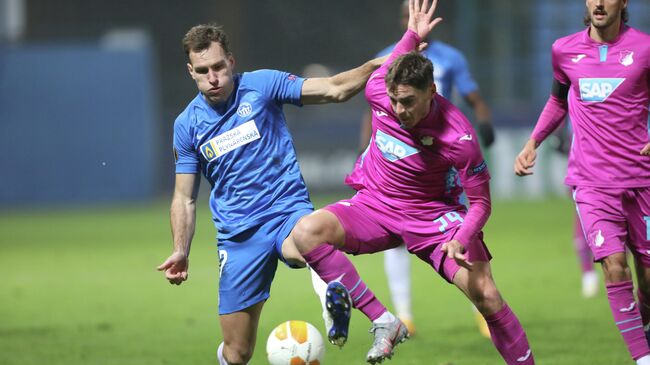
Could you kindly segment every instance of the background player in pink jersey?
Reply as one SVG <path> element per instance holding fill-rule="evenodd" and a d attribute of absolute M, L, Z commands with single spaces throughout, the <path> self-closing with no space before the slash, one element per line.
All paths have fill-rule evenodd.
<path fill-rule="evenodd" d="M 428 1 L 410 0 L 408 30 L 384 64 L 372 74 L 366 86 L 366 97 L 373 111 L 371 143 L 358 167 L 358 193 L 351 199 L 340 201 L 305 217 L 297 225 L 293 235 L 296 246 L 310 266 L 326 281 L 339 280 L 345 288 L 353 289 L 356 279 L 350 280 L 347 272 L 341 277 L 332 256 L 336 248 L 354 254 L 372 253 L 395 247 L 403 242 L 409 251 L 433 267 L 444 279 L 458 287 L 476 306 L 486 318 L 495 346 L 507 364 L 535 364 L 525 333 L 517 318 L 502 298 L 493 280 L 489 261 L 491 257 L 482 239 L 482 229 L 490 213 L 489 175 L 474 129 L 458 109 L 445 99 L 436 94 L 431 61 L 414 51 L 422 40 L 441 19 L 433 19 L 436 1 L 429 8 Z M 373 325 L 371 330 L 375 335 L 375 343 L 367 355 L 369 363 L 381 362 L 392 355 L 394 346 L 407 337 L 403 322 L 396 318 L 382 326 Z M 458 199 L 464 188 L 470 203 L 469 211 Z"/>
<path fill-rule="evenodd" d="M 552 93 L 541 114 L 531 137 L 515 160 L 515 174 L 522 176 L 532 174 L 537 148 L 563 121 L 568 111 L 572 124 L 574 137 L 570 152 L 566 184 L 572 187 L 577 210 L 587 241 L 596 261 L 602 264 L 609 304 L 615 321 L 633 359 L 639 364 L 650 364 L 650 350 L 643 327 L 650 323 L 650 148 L 647 125 L 650 96 L 650 36 L 626 25 L 627 17 L 627 0 L 587 0 L 586 30 L 557 40 L 552 46 L 552 58 L 554 77 Z M 632 278 L 625 254 L 626 245 L 634 256 L 639 287 L 637 291 L 639 306 L 635 300 Z"/>

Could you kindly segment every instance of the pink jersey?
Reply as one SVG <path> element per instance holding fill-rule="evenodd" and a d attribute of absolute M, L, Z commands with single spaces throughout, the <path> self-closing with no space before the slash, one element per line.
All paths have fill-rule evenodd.
<path fill-rule="evenodd" d="M 370 144 L 359 161 L 355 169 L 346 182 L 357 189 L 366 189 L 369 193 L 394 207 L 402 209 L 421 209 L 431 212 L 465 211 L 465 207 L 457 201 L 464 187 L 474 187 L 489 181 L 489 173 L 481 152 L 477 136 L 471 124 L 457 108 L 444 98 L 436 94 L 432 102 L 430 113 L 413 128 L 403 129 L 390 104 L 385 85 L 384 78 L 390 65 L 395 58 L 416 48 L 419 40 L 415 33 L 407 32 L 387 62 L 372 74 L 366 86 L 366 97 L 372 110 L 372 135 Z"/>
<path fill-rule="evenodd" d="M 601 44 L 590 38 L 589 29 L 557 40 L 552 48 L 554 78 L 561 83 L 570 86 L 568 101 L 574 136 L 569 159 L 566 184 L 576 186 L 611 187 L 629 188 L 650 186 L 650 157 L 639 155 L 642 148 L 649 142 L 648 129 L 648 106 L 650 102 L 650 35 L 624 25 L 618 38 L 611 43 Z"/>

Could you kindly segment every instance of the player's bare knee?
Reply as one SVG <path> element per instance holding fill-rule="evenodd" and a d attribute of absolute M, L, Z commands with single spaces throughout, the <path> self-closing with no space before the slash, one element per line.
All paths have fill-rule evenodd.
<path fill-rule="evenodd" d="M 311 215 L 300 219 L 294 228 L 292 235 L 297 249 L 303 254 L 311 251 L 321 244 L 327 242 L 329 233 L 331 230 L 328 226 L 327 222 L 320 220 L 317 216 Z"/>
<path fill-rule="evenodd" d="M 296 247 L 301 254 L 309 252 L 318 246 L 319 242 L 315 239 L 318 233 L 315 229 L 317 228 L 315 224 L 310 221 L 312 220 L 308 217 L 302 217 L 297 223 L 292 232 L 292 236 L 294 240 Z"/>
<path fill-rule="evenodd" d="M 611 283 L 631 280 L 631 273 L 624 254 L 615 254 L 617 255 L 606 256 L 602 261 L 602 266 L 606 282 Z"/>
<path fill-rule="evenodd" d="M 503 307 L 503 300 L 492 277 L 489 264 L 481 265 L 477 263 L 476 272 L 470 276 L 468 291 L 470 297 L 473 303 L 482 314 L 487 315 L 495 313 Z"/>
<path fill-rule="evenodd" d="M 231 344 L 225 344 L 224 349 L 224 356 L 229 365 L 244 365 L 248 363 L 252 357 L 253 349 L 251 345 L 243 343 L 233 343 Z"/>
<path fill-rule="evenodd" d="M 291 235 L 285 239 L 282 245 L 282 255 L 284 259 L 289 266 L 293 268 L 302 268 L 306 267 L 306 261 L 302 256 L 297 248 L 294 240 Z"/>
<path fill-rule="evenodd" d="M 499 292 L 496 287 L 492 285 L 488 285 L 476 290 L 471 291 L 472 302 L 476 307 L 482 314 L 487 315 L 495 313 L 503 307 L 503 300 Z"/>

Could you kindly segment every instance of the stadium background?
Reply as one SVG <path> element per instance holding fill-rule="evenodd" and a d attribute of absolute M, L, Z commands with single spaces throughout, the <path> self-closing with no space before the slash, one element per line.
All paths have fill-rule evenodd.
<path fill-rule="evenodd" d="M 197 91 L 187 74 L 180 39 L 192 24 L 214 21 L 226 25 L 239 71 L 270 67 L 308 76 L 339 72 L 363 62 L 403 34 L 398 21 L 401 0 L 375 1 L 368 0 L 316 2 L 292 0 L 190 1 L 0 0 L 0 267 L 6 268 L 7 280 L 0 284 L 0 364 L 61 363 L 166 363 L 175 357 L 196 356 L 187 363 L 206 363 L 212 344 L 172 350 L 173 336 L 155 338 L 155 344 L 135 345 L 163 328 L 151 318 L 135 314 L 127 298 L 139 298 L 139 314 L 159 305 L 160 295 L 173 302 L 174 295 L 151 268 L 168 253 L 170 239 L 166 214 L 173 181 L 171 134 L 173 120 Z M 564 338 L 547 330 L 532 332 L 533 345 L 548 337 L 572 339 L 595 335 L 592 322 L 596 317 L 603 334 L 586 342 L 610 346 L 611 360 L 586 364 L 615 364 L 627 357 L 615 334 L 602 296 L 586 310 L 577 295 L 577 279 L 563 284 L 562 273 L 579 274 L 570 247 L 572 218 L 562 181 L 566 159 L 546 147 L 533 176 L 523 181 L 512 175 L 512 162 L 531 129 L 548 94 L 551 78 L 549 49 L 553 39 L 582 29 L 583 1 L 552 0 L 541 2 L 494 0 L 440 1 L 439 12 L 445 19 L 432 37 L 451 43 L 464 53 L 492 111 L 498 140 L 488 154 L 497 204 L 487 231 L 499 245 L 490 247 L 503 257 L 506 288 L 524 288 L 526 281 L 547 289 L 567 289 L 567 293 L 552 299 L 575 307 L 559 316 L 580 324 L 572 333 L 549 314 L 523 299 L 519 301 L 533 326 L 560 325 Z M 285 109 L 305 177 L 318 205 L 349 193 L 341 182 L 356 156 L 359 124 L 366 102 L 359 95 L 346 104 Z M 200 343 L 218 339 L 214 310 L 216 287 L 216 261 L 210 239 L 213 235 L 205 202 L 201 200 L 192 272 L 195 283 L 203 275 L 212 279 L 182 289 L 197 311 L 194 317 L 167 313 L 170 327 L 178 321 L 195 330 L 182 333 Z M 416 282 L 416 302 L 427 306 L 429 288 L 435 288 L 442 303 L 460 299 L 435 278 Z M 650 2 L 630 1 L 631 25 L 650 31 Z M 545 364 L 582 363 L 549 343 L 547 350 Z M 287 314 L 271 300 L 260 338 Z M 474 337 L 478 355 L 454 354 L 454 364 L 481 363 L 482 351 L 494 351 Z M 310 307 L 292 306 L 290 311 L 318 323 L 310 292 L 303 294 Z M 528 274 L 521 257 L 556 263 Z M 382 271 L 368 273 L 378 292 L 387 298 Z M 522 239 L 549 248 L 549 252 L 515 250 Z M 458 331 L 458 323 L 439 314 L 433 320 L 447 331 Z M 416 345 L 410 344 L 399 363 L 418 363 Z M 467 321 L 468 309 L 448 316 L 462 318 L 461 332 L 476 336 Z M 381 258 L 358 258 L 362 272 L 376 266 Z M 278 283 L 295 281 L 286 269 L 279 269 Z M 439 333 L 440 327 L 427 323 L 421 332 Z M 428 268 L 415 265 L 414 271 L 431 278 Z M 164 351 L 143 350 L 141 346 L 164 346 Z M 255 360 L 260 362 L 263 344 L 260 339 Z M 552 292 L 543 292 L 536 298 L 543 302 Z M 276 283 L 273 295 L 287 291 Z M 473 117 L 456 95 L 453 99 Z M 440 352 L 456 342 L 435 347 Z M 114 288 L 128 285 L 127 294 Z M 119 254 L 121 250 L 131 252 L 132 258 Z"/>

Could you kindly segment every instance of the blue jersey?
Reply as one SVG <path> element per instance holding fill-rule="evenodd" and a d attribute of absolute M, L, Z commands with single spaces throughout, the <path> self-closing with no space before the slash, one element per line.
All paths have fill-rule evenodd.
<path fill-rule="evenodd" d="M 211 185 L 210 206 L 219 237 L 226 239 L 280 214 L 288 214 L 303 209 L 313 209 L 305 184 L 300 172 L 292 139 L 288 130 L 282 108 L 285 103 L 300 105 L 301 90 L 304 79 L 284 72 L 269 70 L 260 70 L 234 76 L 235 87 L 227 102 L 216 106 L 209 106 L 200 93 L 177 118 L 174 125 L 174 147 L 176 159 L 176 173 L 202 173 Z"/>
<path fill-rule="evenodd" d="M 434 81 L 436 85 L 437 92 L 447 99 L 451 98 L 452 88 L 456 87 L 459 93 L 463 96 L 478 90 L 477 84 L 472 77 L 466 60 L 460 51 L 442 42 L 436 41 L 431 41 L 428 46 L 422 53 L 426 57 L 433 62 L 434 70 Z M 393 44 L 380 52 L 377 57 L 383 56 L 389 54 L 393 49 L 396 44 Z"/>

